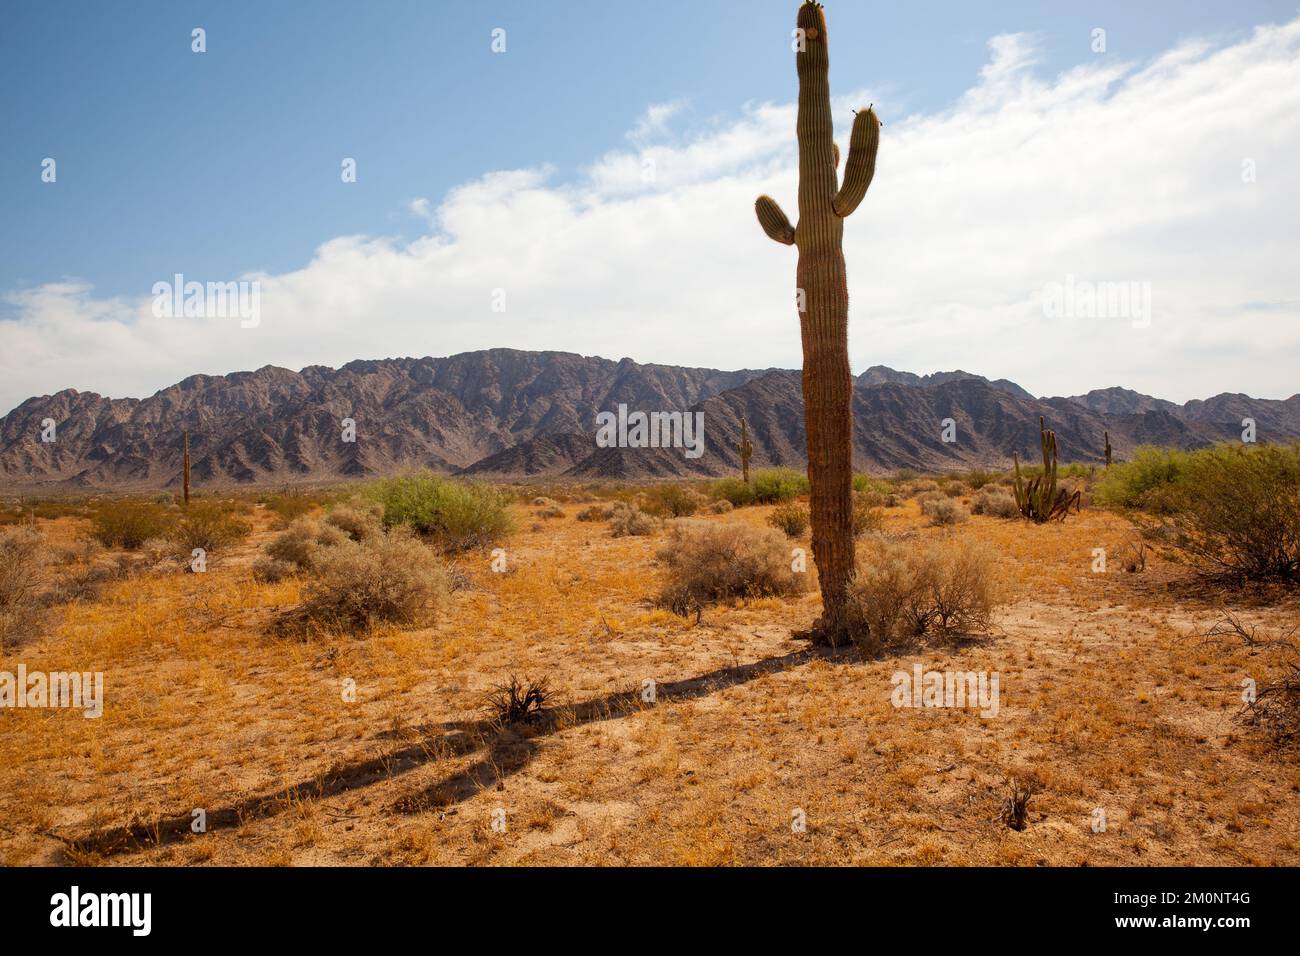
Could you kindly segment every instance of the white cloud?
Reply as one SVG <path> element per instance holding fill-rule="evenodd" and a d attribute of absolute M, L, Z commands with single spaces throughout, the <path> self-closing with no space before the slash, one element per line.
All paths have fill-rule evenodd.
<path fill-rule="evenodd" d="M 990 61 L 969 91 L 943 112 L 900 116 L 869 91 L 836 101 L 837 118 L 847 127 L 851 107 L 875 100 L 886 121 L 875 183 L 844 231 L 851 295 L 851 355 L 856 370 L 878 362 L 920 372 L 958 367 L 1019 382 L 1038 394 L 1068 394 L 1118 383 L 1179 401 L 1226 390 L 1282 398 L 1300 389 L 1300 291 L 1295 224 L 1300 220 L 1300 18 L 1223 47 L 1193 40 L 1146 64 L 1123 64 L 1107 56 L 1048 80 L 1035 75 L 1035 47 L 1025 35 L 993 38 Z M 271 364 L 294 367 L 392 355 L 440 355 L 496 345 L 729 368 L 799 365 L 793 290 L 796 252 L 768 241 L 753 218 L 753 198 L 770 192 L 795 219 L 796 169 L 793 104 L 753 104 L 691 136 L 672 132 L 682 104 L 650 106 L 621 148 L 595 159 L 573 183 L 558 183 L 551 168 L 493 172 L 452 191 L 439 203 L 413 200 L 407 211 L 430 221 L 430 234 L 411 242 L 349 235 L 328 242 L 297 272 L 249 277 L 262 281 L 260 327 L 241 330 L 237 319 L 157 319 L 148 300 L 103 299 L 72 281 L 8 295 L 17 319 L 0 322 L 0 408 L 68 386 L 119 396 L 147 394 L 193 372 L 219 373 Z M 1045 286 L 1074 279 L 1150 282 L 1155 310 L 1149 329 L 1122 319 L 1047 319 L 1042 304 Z M 491 310 L 496 289 L 505 290 L 505 313 Z M 1246 160 L 1254 162 L 1258 182 L 1242 182 Z"/>

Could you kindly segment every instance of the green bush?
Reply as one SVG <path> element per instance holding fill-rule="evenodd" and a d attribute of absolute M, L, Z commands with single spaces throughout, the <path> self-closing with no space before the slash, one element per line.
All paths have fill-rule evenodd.
<path fill-rule="evenodd" d="M 789 545 L 777 531 L 733 521 L 702 524 L 695 521 L 674 525 L 670 544 L 658 553 L 658 559 L 666 568 L 666 583 L 658 598 L 660 604 L 681 615 L 702 611 L 704 606 L 720 601 L 768 596 L 783 596 L 801 592 L 807 585 L 807 575 L 792 572 Z"/>
<path fill-rule="evenodd" d="M 659 517 L 684 517 L 694 515 L 699 507 L 700 499 L 695 492 L 674 484 L 661 484 L 651 487 L 645 494 L 644 511 Z"/>
<path fill-rule="evenodd" d="M 494 543 L 513 529 L 513 522 L 507 508 L 509 497 L 506 493 L 486 486 L 462 483 L 424 470 L 381 480 L 362 487 L 360 495 L 380 504 L 383 509 L 383 524 L 389 528 L 402 525 L 431 540 L 447 551 L 458 551 Z"/>
<path fill-rule="evenodd" d="M 755 503 L 755 493 L 752 485 L 737 478 L 725 478 L 714 483 L 710 489 L 710 496 L 716 499 L 728 501 L 734 508 Z"/>
<path fill-rule="evenodd" d="M 1178 487 L 1192 453 L 1171 449 L 1143 446 L 1135 450 L 1132 460 L 1113 465 L 1093 490 L 1093 501 L 1099 505 L 1164 514 L 1171 513 L 1176 507 Z"/>
<path fill-rule="evenodd" d="M 154 503 L 128 499 L 103 502 L 96 507 L 91 516 L 91 537 L 106 547 L 118 547 L 128 550 L 137 550 L 148 540 L 162 536 L 169 525 L 167 509 Z"/>
<path fill-rule="evenodd" d="M 236 515 L 230 506 L 214 501 L 196 501 L 183 509 L 174 525 L 164 533 L 164 537 L 186 555 L 197 549 L 212 552 L 222 550 L 240 542 L 250 534 L 251 528 Z"/>
<path fill-rule="evenodd" d="M 853 491 L 859 494 L 869 494 L 880 500 L 892 492 L 893 488 L 887 481 L 859 473 L 854 475 L 852 481 Z"/>
<path fill-rule="evenodd" d="M 809 492 L 809 482 L 805 474 L 792 468 L 772 468 L 755 470 L 751 475 L 754 492 L 754 500 L 761 504 L 776 503 L 788 500 Z"/>
<path fill-rule="evenodd" d="M 1189 554 L 1204 570 L 1246 579 L 1280 579 L 1293 582 L 1300 581 L 1300 446 L 1222 446 L 1186 454 L 1180 463 L 1181 473 L 1165 503 L 1170 512 L 1164 522 L 1174 546 Z"/>

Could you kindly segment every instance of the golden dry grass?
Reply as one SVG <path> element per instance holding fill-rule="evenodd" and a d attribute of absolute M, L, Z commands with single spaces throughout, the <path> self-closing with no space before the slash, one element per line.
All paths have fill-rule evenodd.
<path fill-rule="evenodd" d="M 300 581 L 255 584 L 247 566 L 271 533 L 273 515 L 258 508 L 254 537 L 203 575 L 145 575 L 114 585 L 95 604 L 68 606 L 49 635 L 0 659 L 0 669 L 104 671 L 106 703 L 102 719 L 56 710 L 0 710 L 0 862 L 7 864 L 925 864 L 1295 864 L 1300 861 L 1300 769 L 1234 722 L 1242 676 L 1263 677 L 1264 659 L 1236 646 L 1205 644 L 1199 636 L 1217 617 L 1215 598 L 1184 586 L 1185 571 L 1155 558 L 1143 575 L 1124 575 L 1115 558 L 1130 534 L 1124 520 L 1093 509 L 1049 527 L 978 516 L 952 529 L 934 528 L 911 501 L 884 514 L 890 536 L 973 537 L 993 545 L 1012 596 L 994 639 L 964 649 L 871 661 L 812 654 L 790 635 L 816 618 L 817 593 L 710 608 L 698 624 L 653 607 L 663 574 L 652 558 L 669 533 L 614 539 L 601 524 L 575 521 L 576 505 L 541 523 L 519 504 L 504 575 L 492 572 L 486 551 L 453 560 L 470 584 L 452 595 L 449 612 L 433 627 L 306 642 L 268 637 L 269 618 L 297 600 Z M 973 710 L 894 709 L 889 676 L 918 662 L 928 669 L 999 672 L 1001 713 L 984 721 Z M 538 728 L 515 731 L 486 727 L 482 697 L 511 674 L 546 676 L 562 707 Z M 996 819 L 1008 777 L 1028 772 L 1042 781 L 1023 833 L 1009 830 Z M 1296 600 L 1236 608 L 1245 621 L 1276 627 L 1297 616 Z M 41 522 L 55 542 L 75 541 L 80 518 Z M 765 524 L 769 507 L 695 519 Z M 209 831 L 194 835 L 187 824 L 195 807 L 207 810 Z M 1109 549 L 1111 573 L 1091 573 L 1095 547 Z M 1092 832 L 1093 810 L 1106 813 L 1106 832 Z M 656 681 L 657 702 L 640 697 L 647 680 Z M 342 699 L 346 680 L 356 682 L 355 702 Z M 797 810 L 806 818 L 806 832 L 791 832 Z M 504 831 L 491 827 L 496 810 L 504 810 Z"/>

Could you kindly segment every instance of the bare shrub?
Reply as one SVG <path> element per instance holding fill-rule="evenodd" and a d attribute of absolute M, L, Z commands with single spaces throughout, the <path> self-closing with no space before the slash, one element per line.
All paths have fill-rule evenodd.
<path fill-rule="evenodd" d="M 553 503 L 535 512 L 535 516 L 545 519 L 554 519 L 564 517 L 565 513 L 562 507 L 555 503 Z"/>
<path fill-rule="evenodd" d="M 734 510 L 734 505 L 728 500 L 724 498 L 712 501 L 708 508 L 711 514 L 725 514 Z"/>
<path fill-rule="evenodd" d="M 780 532 L 737 522 L 681 524 L 674 526 L 670 543 L 658 553 L 658 560 L 666 567 L 668 581 L 658 601 L 676 613 L 686 615 L 716 601 L 767 596 L 783 596 L 800 592 L 805 586 L 805 576 L 792 572 L 789 546 Z"/>
<path fill-rule="evenodd" d="M 950 498 L 939 497 L 927 499 L 922 506 L 922 513 L 930 517 L 932 525 L 939 526 L 949 526 L 966 521 L 970 518 L 970 513 L 957 500 Z"/>
<path fill-rule="evenodd" d="M 263 583 L 278 583 L 296 573 L 299 569 L 297 565 L 287 561 L 263 555 L 253 561 L 251 568 L 254 579 Z"/>
<path fill-rule="evenodd" d="M 49 555 L 43 536 L 28 524 L 0 533 L 0 651 L 18 646 L 37 636 L 43 620 L 39 590 L 47 573 Z"/>
<path fill-rule="evenodd" d="M 1226 613 L 1207 633 L 1207 640 L 1234 639 L 1261 655 L 1275 674 L 1255 683 L 1253 694 L 1246 695 L 1237 719 L 1261 732 L 1278 748 L 1289 748 L 1300 744 L 1300 648 L 1294 640 L 1300 625 L 1295 625 L 1283 634 L 1276 636 L 1261 634 L 1255 626 L 1246 627 L 1231 611 Z"/>
<path fill-rule="evenodd" d="M 589 506 L 577 512 L 576 516 L 576 520 L 583 522 L 596 522 L 609 520 L 613 513 L 614 508 L 609 505 L 596 503 Z"/>
<path fill-rule="evenodd" d="M 522 681 L 512 674 L 507 683 L 497 686 L 484 698 L 484 702 L 491 712 L 493 721 L 500 725 L 513 725 L 535 723 L 540 719 L 551 694 L 546 680 L 533 681 L 525 677 Z"/>
<path fill-rule="evenodd" d="M 942 489 L 942 493 L 949 498 L 959 498 L 969 493 L 969 489 L 963 482 L 954 480 L 945 484 Z"/>
<path fill-rule="evenodd" d="M 341 531 L 354 541 L 363 541 L 383 534 L 383 508 L 378 502 L 355 498 L 349 501 L 333 506 L 323 519 L 324 525 L 334 527 Z"/>
<path fill-rule="evenodd" d="M 1014 518 L 1019 517 L 1020 513 L 1013 496 L 995 485 L 986 483 L 972 499 L 971 511 L 975 514 L 1001 518 Z"/>
<path fill-rule="evenodd" d="M 1028 821 L 1028 805 L 1031 798 L 1042 791 L 1042 784 L 1033 775 L 1026 775 L 1020 778 L 1011 777 L 1007 782 L 1008 792 L 1000 807 L 999 818 L 1005 825 L 1016 831 L 1023 831 Z"/>
<path fill-rule="evenodd" d="M 806 532 L 809 526 L 810 518 L 808 511 L 801 506 L 793 503 L 787 503 L 776 507 L 767 517 L 767 524 L 783 532 L 789 537 L 798 537 Z"/>
<path fill-rule="evenodd" d="M 430 550 L 410 533 L 395 529 L 387 535 L 362 542 L 349 542 L 324 550 L 317 558 L 319 576 L 305 587 L 301 615 L 303 619 L 326 629 L 354 633 L 367 630 L 380 622 L 414 626 L 441 608 L 449 592 L 445 571 Z"/>
<path fill-rule="evenodd" d="M 340 545 L 349 540 L 347 534 L 334 525 L 326 525 L 308 517 L 302 517 L 292 521 L 287 528 L 268 543 L 263 549 L 267 558 L 290 564 L 301 570 L 312 570 L 316 568 L 325 550 Z"/>
<path fill-rule="evenodd" d="M 611 535 L 615 537 L 632 536 L 644 536 L 652 534 L 658 529 L 660 523 L 656 518 L 641 511 L 638 505 L 619 502 L 615 505 L 609 521 Z"/>
<path fill-rule="evenodd" d="M 849 589 L 848 607 L 858 647 L 870 655 L 910 648 L 926 640 L 950 641 L 986 635 L 992 629 L 992 614 L 1003 598 L 996 578 L 996 556 L 987 546 L 974 542 L 946 542 L 913 547 L 903 543 L 875 540 L 860 557 L 857 574 Z"/>
<path fill-rule="evenodd" d="M 883 513 L 877 505 L 873 493 L 855 493 L 852 516 L 852 532 L 855 537 L 859 537 L 869 532 L 879 531 L 883 524 Z"/>

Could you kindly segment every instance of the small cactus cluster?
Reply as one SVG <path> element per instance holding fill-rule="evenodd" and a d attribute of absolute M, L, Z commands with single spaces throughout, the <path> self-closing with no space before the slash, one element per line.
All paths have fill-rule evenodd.
<path fill-rule="evenodd" d="M 1066 489 L 1057 487 L 1057 440 L 1054 432 L 1045 429 L 1045 420 L 1040 415 L 1040 438 L 1043 460 L 1043 474 L 1026 483 L 1022 481 L 1018 456 L 1013 452 L 1015 471 L 1014 495 L 1017 507 L 1023 516 L 1037 523 L 1044 523 L 1050 520 L 1064 520 L 1073 505 L 1079 511 L 1082 492 L 1076 490 L 1072 493 Z"/>
<path fill-rule="evenodd" d="M 753 451 L 753 446 L 748 435 L 746 419 L 742 415 L 741 420 L 741 434 L 740 441 L 736 447 L 740 456 L 742 467 L 742 476 L 745 483 L 749 483 L 749 466 Z"/>

